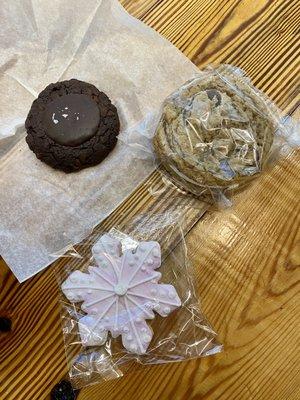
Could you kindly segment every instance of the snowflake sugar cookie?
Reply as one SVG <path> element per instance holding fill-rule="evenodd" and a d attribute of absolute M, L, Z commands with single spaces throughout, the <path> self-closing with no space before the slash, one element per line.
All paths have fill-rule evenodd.
<path fill-rule="evenodd" d="M 122 334 L 122 343 L 127 350 L 133 353 L 142 354 L 146 352 L 153 335 L 152 329 L 146 324 L 146 319 L 154 319 L 154 310 L 163 317 L 167 316 L 174 310 L 180 306 L 181 302 L 173 285 L 157 283 L 161 277 L 161 272 L 154 271 L 161 266 L 161 254 L 159 242 L 140 242 L 135 251 L 125 250 L 122 255 L 121 248 L 121 242 L 105 233 L 99 240 L 92 249 L 97 266 L 89 266 L 89 273 L 83 273 L 79 271 L 74 271 L 62 285 L 62 291 L 71 302 L 82 302 L 81 309 L 88 314 L 79 320 L 79 330 L 83 345 L 88 346 L 101 345 L 105 343 L 109 331 L 114 338 Z"/>

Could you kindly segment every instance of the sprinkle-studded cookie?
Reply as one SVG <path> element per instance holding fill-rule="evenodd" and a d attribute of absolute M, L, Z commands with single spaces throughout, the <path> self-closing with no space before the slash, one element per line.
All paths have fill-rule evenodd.
<path fill-rule="evenodd" d="M 77 171 L 84 168 L 98 164 L 105 158 L 116 145 L 120 127 L 118 115 L 116 108 L 107 96 L 93 85 L 76 79 L 67 80 L 48 85 L 33 103 L 27 117 L 25 125 L 27 132 L 26 140 L 31 150 L 36 154 L 37 158 L 54 168 L 69 172 Z"/>

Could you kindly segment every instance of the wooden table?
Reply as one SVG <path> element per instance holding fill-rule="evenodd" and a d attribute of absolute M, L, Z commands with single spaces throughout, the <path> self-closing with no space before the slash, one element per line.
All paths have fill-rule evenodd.
<path fill-rule="evenodd" d="M 218 355 L 188 362 L 148 368 L 134 375 L 81 390 L 78 400 L 157 400 L 227 399 L 234 400 L 296 400 L 300 399 L 299 304 L 299 284 L 300 244 L 299 224 L 300 198 L 300 155 L 295 151 L 236 198 L 234 207 L 225 211 L 208 211 L 187 235 L 190 257 L 197 275 L 199 292 L 203 309 L 224 344 L 224 352 Z M 210 62 L 222 62 L 231 63 L 243 68 L 259 88 L 263 90 L 286 112 L 299 118 L 299 33 L 300 17 L 299 2 L 295 0 L 123 0 L 124 6 L 134 15 L 153 27 L 172 42 L 200 67 Z M 0 260 L 0 315 L 10 316 L 13 322 L 13 333 L 0 336 L 0 400 L 39 400 L 48 398 L 52 387 L 67 374 L 57 298 L 57 288 L 50 268 L 22 285 L 18 284 L 4 262 Z M 113 219 L 132 211 L 138 204 L 134 197 L 114 213 Z"/>

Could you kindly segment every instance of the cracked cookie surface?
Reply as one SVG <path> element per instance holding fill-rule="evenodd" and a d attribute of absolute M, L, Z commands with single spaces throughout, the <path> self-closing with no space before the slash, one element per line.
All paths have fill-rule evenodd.
<path fill-rule="evenodd" d="M 116 145 L 120 127 L 117 110 L 105 93 L 99 91 L 94 85 L 74 79 L 54 83 L 47 86 L 33 103 L 26 120 L 25 125 L 27 132 L 26 140 L 30 149 L 35 153 L 37 158 L 54 168 L 67 172 L 74 172 L 97 164 L 104 160 Z"/>
<path fill-rule="evenodd" d="M 232 74 L 222 71 L 222 74 L 208 71 L 188 82 L 166 100 L 163 106 L 162 116 L 154 138 L 154 147 L 159 160 L 164 168 L 178 185 L 197 195 L 211 195 L 212 191 L 242 186 L 260 173 L 268 157 L 273 141 L 275 129 L 275 121 L 262 95 L 247 83 Z"/>

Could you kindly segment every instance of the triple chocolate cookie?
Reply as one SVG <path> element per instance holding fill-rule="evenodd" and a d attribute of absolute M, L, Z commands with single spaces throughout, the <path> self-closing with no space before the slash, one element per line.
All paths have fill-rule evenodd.
<path fill-rule="evenodd" d="M 33 103 L 26 120 L 25 125 L 27 132 L 26 140 L 31 150 L 36 154 L 37 158 L 54 168 L 69 172 L 77 171 L 100 163 L 111 151 L 116 145 L 120 127 L 117 109 L 111 102 L 107 95 L 97 89 L 94 85 L 74 79 L 58 82 L 47 86 Z"/>

